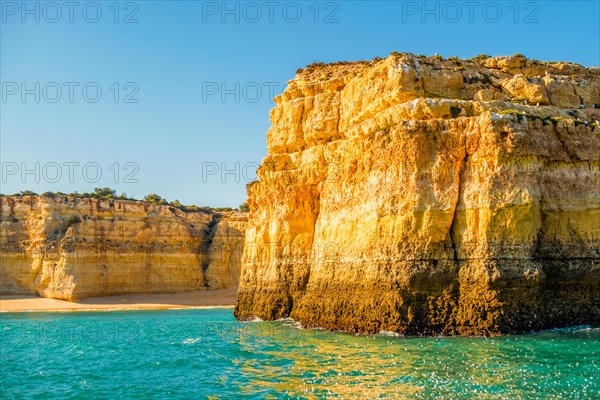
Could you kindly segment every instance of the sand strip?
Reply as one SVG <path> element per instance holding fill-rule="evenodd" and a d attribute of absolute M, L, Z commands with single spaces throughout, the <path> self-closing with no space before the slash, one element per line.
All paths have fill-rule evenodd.
<path fill-rule="evenodd" d="M 216 290 L 203 290 L 191 292 L 168 294 L 134 294 L 84 298 L 77 302 L 71 302 L 33 296 L 18 295 L 8 296 L 0 296 L 0 312 L 47 311 L 84 311 L 152 309 L 173 309 L 184 308 L 215 307 L 219 306 L 232 307 L 236 304 L 237 288 Z"/>

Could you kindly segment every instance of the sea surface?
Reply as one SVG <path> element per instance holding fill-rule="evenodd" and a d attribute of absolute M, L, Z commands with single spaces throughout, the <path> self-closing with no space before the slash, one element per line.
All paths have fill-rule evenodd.
<path fill-rule="evenodd" d="M 445 337 L 429 338 L 399 337 L 389 334 L 363 336 L 297 328 L 293 321 L 237 323 L 231 309 L 191 309 L 185 310 L 38 313 L 0 313 L 1 341 L 0 399 L 138 399 L 329 398 L 437 398 L 504 399 L 508 398 L 565 399 L 600 399 L 600 328 L 584 326 L 533 333 L 528 335 L 491 338 Z"/>

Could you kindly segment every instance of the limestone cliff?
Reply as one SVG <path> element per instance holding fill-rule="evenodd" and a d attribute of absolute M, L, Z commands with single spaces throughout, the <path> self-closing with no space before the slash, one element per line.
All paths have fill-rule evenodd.
<path fill-rule="evenodd" d="M 206 274 L 207 286 L 213 289 L 220 289 L 238 286 L 241 267 L 241 258 L 243 253 L 245 232 L 247 221 L 247 213 L 238 212 L 229 214 L 219 218 L 214 226 L 208 249 L 207 265 Z"/>
<path fill-rule="evenodd" d="M 365 62 L 312 65 L 298 73 L 275 103 L 267 136 L 268 154 L 258 172 L 258 181 L 248 186 L 249 219 L 244 254 L 235 316 L 240 319 L 292 317 L 305 325 L 359 332 L 391 331 L 408 334 L 465 334 L 488 335 L 575 324 L 600 323 L 600 70 L 567 63 L 544 63 L 517 56 L 462 60 L 395 54 L 384 59 Z"/>
<path fill-rule="evenodd" d="M 83 297 L 133 293 L 162 293 L 191 291 L 214 286 L 221 288 L 236 286 L 239 272 L 239 252 L 229 241 L 243 241 L 245 213 L 195 212 L 184 212 L 174 207 L 124 200 L 101 200 L 92 198 L 24 196 L 22 197 L 0 197 L 1 218 L 0 231 L 0 294 L 38 294 L 44 297 L 73 300 Z M 218 233 L 224 231 L 229 233 L 224 237 Z M 214 247 L 216 237 L 221 245 Z"/>

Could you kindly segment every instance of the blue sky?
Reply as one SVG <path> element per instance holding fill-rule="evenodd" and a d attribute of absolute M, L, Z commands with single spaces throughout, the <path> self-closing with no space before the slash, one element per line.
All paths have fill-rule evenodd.
<path fill-rule="evenodd" d="M 236 207 L 245 200 L 245 184 L 253 179 L 256 166 L 266 154 L 269 109 L 274 106 L 269 91 L 278 95 L 297 69 L 315 61 L 361 60 L 387 56 L 393 51 L 430 55 L 469 57 L 479 54 L 504 55 L 519 53 L 540 60 L 568 60 L 588 66 L 600 65 L 600 10 L 598 1 L 432 1 L 216 2 L 186 1 L 96 2 L 74 2 L 71 9 L 60 2 L 2 1 L 1 6 L 0 56 L 1 106 L 0 114 L 2 177 L 0 193 L 12 193 L 27 189 L 37 191 L 90 192 L 95 186 L 109 186 L 138 199 L 149 193 L 158 193 L 169 200 L 178 199 L 185 204 Z"/>

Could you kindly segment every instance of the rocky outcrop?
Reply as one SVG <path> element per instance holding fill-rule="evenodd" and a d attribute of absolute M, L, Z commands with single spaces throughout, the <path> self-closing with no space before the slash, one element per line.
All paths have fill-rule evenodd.
<path fill-rule="evenodd" d="M 44 297 L 73 300 L 83 297 L 137 293 L 165 293 L 191 291 L 214 287 L 224 288 L 236 286 L 240 251 L 226 245 L 215 247 L 215 237 L 222 243 L 227 244 L 235 238 L 243 243 L 245 213 L 199 212 L 184 212 L 174 207 L 124 200 L 67 197 L 15 196 L 0 198 L 1 217 L 0 232 L 1 265 L 0 270 L 0 294 L 38 294 Z"/>
<path fill-rule="evenodd" d="M 210 243 L 208 247 L 208 256 L 206 262 L 206 274 L 207 286 L 213 289 L 220 289 L 238 286 L 241 267 L 241 258 L 243 253 L 244 245 L 245 232 L 247 221 L 247 213 L 237 212 L 224 215 L 217 220 L 211 233 Z"/>
<path fill-rule="evenodd" d="M 258 181 L 248 186 L 249 219 L 244 254 L 235 316 L 239 319 L 291 317 L 305 325 L 355 332 L 392 331 L 407 334 L 459 334 L 492 335 L 574 324 L 600 323 L 600 70 L 567 63 L 542 63 L 519 56 L 464 60 L 394 54 L 384 60 L 311 66 L 298 72 L 271 110 L 271 127 L 267 135 L 268 153 L 257 173 Z"/>

